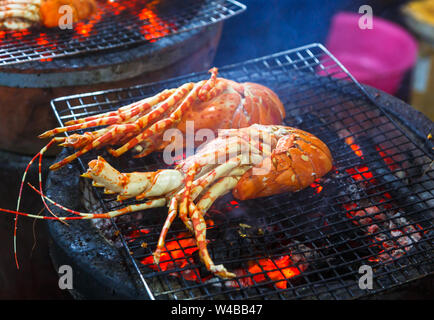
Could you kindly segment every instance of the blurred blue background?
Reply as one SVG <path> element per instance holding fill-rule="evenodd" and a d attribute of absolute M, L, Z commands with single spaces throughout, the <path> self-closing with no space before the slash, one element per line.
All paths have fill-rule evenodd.
<path fill-rule="evenodd" d="M 398 6 L 406 1 L 394 0 L 263 0 L 239 0 L 248 6 L 246 11 L 239 15 L 230 19 L 225 22 L 222 36 L 215 60 L 215 66 L 221 66 L 255 58 L 315 42 L 325 43 L 331 19 L 336 12 L 343 10 L 347 11 L 358 12 L 360 6 L 366 4 L 372 6 L 375 15 L 384 17 L 390 20 L 394 20 L 400 15 L 395 13 Z"/>

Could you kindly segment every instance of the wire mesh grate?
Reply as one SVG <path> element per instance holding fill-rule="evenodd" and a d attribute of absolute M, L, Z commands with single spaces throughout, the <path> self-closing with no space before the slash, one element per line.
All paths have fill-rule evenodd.
<path fill-rule="evenodd" d="M 334 168 L 329 174 L 300 192 L 238 202 L 229 194 L 218 200 L 209 211 L 207 235 L 210 253 L 216 264 L 222 263 L 237 275 L 236 279 L 224 280 L 211 277 L 201 265 L 190 236 L 180 222 L 175 223 L 169 232 L 166 244 L 167 250 L 158 267 L 152 264 L 152 254 L 168 209 L 158 209 L 119 218 L 113 221 L 127 252 L 132 252 L 131 260 L 152 299 L 353 299 L 385 291 L 433 273 L 433 241 L 434 175 L 432 147 L 427 147 L 428 142 L 399 125 L 396 120 L 379 106 L 332 55 L 322 45 L 314 44 L 308 46 L 221 68 L 220 76 L 240 82 L 251 81 L 268 86 L 279 95 L 288 113 L 284 124 L 312 132 L 328 145 L 334 158 Z M 59 98 L 52 101 L 53 109 L 61 125 L 69 120 L 110 110 L 186 82 L 208 78 L 206 73 L 198 73 L 165 81 L 123 89 L 104 91 Z M 144 159 L 136 160 L 121 158 L 108 160 L 121 171 L 152 170 L 165 166 L 160 154 L 156 153 Z M 373 290 L 364 290 L 359 285 L 359 269 L 364 264 L 374 269 Z M 119 207 L 112 197 L 103 196 L 97 191 L 99 203 L 103 210 Z"/>
<path fill-rule="evenodd" d="M 97 12 L 87 20 L 81 21 L 74 24 L 73 29 L 62 30 L 53 28 L 49 29 L 28 29 L 20 31 L 0 31 L 0 67 L 10 65 L 40 60 L 45 61 L 61 57 L 65 57 L 126 47 L 156 40 L 163 37 L 204 27 L 227 19 L 244 11 L 246 7 L 242 4 L 234 0 L 210 0 L 144 1 L 134 0 L 121 2 L 113 1 L 99 2 Z"/>

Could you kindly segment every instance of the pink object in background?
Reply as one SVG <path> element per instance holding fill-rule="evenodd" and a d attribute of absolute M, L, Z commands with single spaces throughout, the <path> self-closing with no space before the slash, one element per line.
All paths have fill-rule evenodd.
<path fill-rule="evenodd" d="M 333 18 L 326 45 L 329 50 L 349 71 L 359 82 L 372 86 L 391 94 L 395 94 L 399 87 L 406 72 L 413 67 L 417 59 L 418 47 L 415 39 L 406 31 L 401 27 L 393 23 L 377 17 L 373 17 L 373 29 L 361 29 L 359 26 L 359 20 L 362 15 L 358 14 L 341 12 L 335 15 Z"/>

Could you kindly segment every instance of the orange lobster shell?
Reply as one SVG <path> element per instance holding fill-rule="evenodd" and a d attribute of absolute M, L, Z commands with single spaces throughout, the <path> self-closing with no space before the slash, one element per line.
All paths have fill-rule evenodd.
<path fill-rule="evenodd" d="M 288 131 L 288 135 L 282 136 L 272 148 L 272 152 L 271 157 L 265 158 L 259 167 L 273 166 L 273 170 L 269 170 L 266 174 L 252 174 L 253 169 L 251 169 L 242 176 L 237 185 L 232 192 L 235 197 L 241 200 L 263 197 L 285 192 L 295 192 L 303 189 L 310 185 L 318 178 L 323 176 L 332 169 L 332 156 L 328 147 L 319 139 L 310 133 L 296 128 L 286 127 Z"/>
<path fill-rule="evenodd" d="M 117 157 L 134 148 L 140 152 L 134 157 L 143 157 L 156 150 L 162 150 L 173 141 L 163 141 L 163 134 L 168 129 L 177 128 L 185 135 L 187 121 L 193 121 L 195 131 L 202 129 L 210 129 L 215 132 L 220 129 L 237 128 L 245 127 L 254 124 L 280 124 L 285 116 L 285 111 L 283 105 L 276 94 L 267 87 L 253 83 L 239 83 L 222 78 L 217 78 L 217 68 L 212 68 L 210 72 L 212 78 L 195 83 L 187 83 L 177 88 L 162 91 L 156 95 L 104 114 L 71 121 L 68 122 L 66 127 L 61 127 L 50 130 L 40 135 L 41 138 L 50 137 L 62 132 L 91 128 L 106 125 L 105 128 L 81 134 L 73 134 L 68 137 L 60 138 L 54 138 L 56 142 L 61 142 L 61 146 L 74 148 L 78 151 L 50 167 L 53 171 L 70 162 L 90 150 L 103 147 L 122 146 L 116 150 L 108 149 L 113 156 Z"/>
<path fill-rule="evenodd" d="M 205 213 L 218 198 L 231 191 L 235 197 L 242 200 L 301 190 L 326 174 L 332 167 L 332 156 L 327 146 L 315 136 L 302 130 L 285 126 L 255 124 L 247 128 L 222 130 L 219 136 L 197 150 L 195 154 L 181 161 L 175 169 L 164 169 L 152 172 L 142 172 L 120 173 L 101 157 L 89 162 L 89 169 L 81 176 L 92 179 L 94 187 L 103 187 L 106 194 L 117 194 L 117 201 L 133 198 L 141 202 L 103 213 L 83 213 L 66 208 L 54 202 L 39 191 L 42 197 L 51 203 L 75 215 L 71 217 L 39 216 L 10 210 L 0 209 L 2 211 L 39 219 L 62 220 L 71 220 L 105 218 L 110 218 L 150 208 L 169 206 L 168 214 L 160 235 L 154 255 L 154 263 L 158 264 L 161 254 L 164 250 L 166 237 L 173 220 L 178 216 L 195 237 L 200 257 L 208 271 L 222 278 L 231 278 L 236 276 L 222 265 L 215 265 L 207 249 Z"/>
<path fill-rule="evenodd" d="M 277 95 L 268 88 L 259 84 L 247 82 L 241 83 L 221 78 L 217 78 L 216 86 L 224 86 L 225 90 L 211 100 L 204 102 L 199 100 L 194 104 L 189 112 L 187 112 L 178 126 L 181 131 L 185 133 L 185 129 L 186 121 L 194 121 L 194 126 L 198 129 L 207 128 L 215 130 L 220 129 L 240 128 L 247 127 L 253 124 L 280 124 L 285 116 L 285 111 L 283 106 Z"/>

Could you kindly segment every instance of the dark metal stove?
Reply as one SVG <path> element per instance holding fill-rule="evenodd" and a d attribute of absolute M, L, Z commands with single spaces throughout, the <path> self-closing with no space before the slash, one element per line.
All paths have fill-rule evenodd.
<path fill-rule="evenodd" d="M 168 234 L 166 255 L 159 267 L 152 265 L 151 256 L 167 212 L 164 208 L 146 211 L 117 218 L 108 223 L 78 222 L 67 227 L 59 223 L 48 223 L 53 238 L 52 257 L 56 265 L 70 264 L 78 273 L 74 296 L 89 298 L 214 299 L 348 299 L 377 297 L 421 283 L 432 289 L 434 222 L 434 173 L 432 141 L 426 135 L 433 130 L 433 123 L 407 105 L 385 94 L 358 84 L 322 45 L 311 45 L 221 69 L 220 76 L 239 81 L 255 81 L 270 87 L 279 95 L 287 110 L 286 124 L 312 132 L 328 145 L 333 155 L 335 168 L 329 174 L 306 189 L 299 192 L 240 202 L 227 195 L 216 202 L 206 218 L 210 220 L 208 234 L 210 253 L 216 263 L 222 263 L 239 276 L 231 281 L 214 278 L 204 270 L 181 223 L 175 223 Z M 207 74 L 201 73 L 143 86 L 55 99 L 51 104 L 60 123 L 82 116 L 116 108 L 169 87 L 175 87 L 184 82 L 206 78 Z M 120 204 L 79 181 L 79 174 L 85 170 L 85 164 L 97 154 L 90 155 L 48 176 L 47 194 L 57 202 L 76 209 L 106 211 Z M 120 171 L 153 170 L 164 166 L 159 154 L 133 161 L 124 157 L 113 159 L 103 154 Z M 373 269 L 373 289 L 361 289 L 359 269 L 363 264 Z M 66 149 L 59 157 L 65 157 Z"/>

